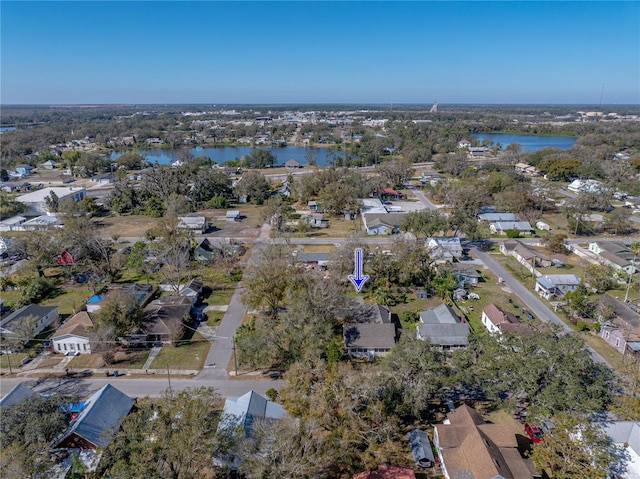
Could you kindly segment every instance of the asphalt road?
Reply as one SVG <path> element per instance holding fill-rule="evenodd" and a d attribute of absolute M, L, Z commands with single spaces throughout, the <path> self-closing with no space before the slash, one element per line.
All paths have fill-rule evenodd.
<path fill-rule="evenodd" d="M 569 327 L 534 294 L 527 289 L 504 268 L 489 255 L 476 247 L 472 247 L 473 254 L 479 259 L 495 274 L 504 281 L 504 283 L 519 299 L 534 316 L 544 322 L 553 323 L 559 326 L 565 332 L 571 334 L 575 334 Z M 598 353 L 585 343 L 585 346 L 589 351 L 594 361 L 612 367 Z"/>
<path fill-rule="evenodd" d="M 157 397 L 169 387 L 169 381 L 173 390 L 183 390 L 190 387 L 213 387 L 216 392 L 224 397 L 238 397 L 251 390 L 264 395 L 269 388 L 274 388 L 278 389 L 285 385 L 285 381 L 267 379 L 257 376 L 252 379 L 222 379 L 194 378 L 188 379 L 164 376 L 163 378 L 157 377 L 153 379 L 141 378 L 133 377 L 105 378 L 43 378 L 39 379 L 27 378 L 1 378 L 0 383 L 0 396 L 4 396 L 19 383 L 23 383 L 38 392 L 48 394 L 62 393 L 82 397 L 87 397 L 105 385 L 110 384 L 116 387 L 126 394 L 132 397 Z"/>

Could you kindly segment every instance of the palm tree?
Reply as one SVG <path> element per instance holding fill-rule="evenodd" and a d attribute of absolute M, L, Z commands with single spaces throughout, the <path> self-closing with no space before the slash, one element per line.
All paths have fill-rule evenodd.
<path fill-rule="evenodd" d="M 630 269 L 628 282 L 625 295 L 624 301 L 627 302 L 631 284 L 633 271 L 634 273 L 635 271 L 636 258 L 640 255 L 640 242 L 635 242 L 630 245 L 629 249 L 633 254 L 632 269 Z"/>

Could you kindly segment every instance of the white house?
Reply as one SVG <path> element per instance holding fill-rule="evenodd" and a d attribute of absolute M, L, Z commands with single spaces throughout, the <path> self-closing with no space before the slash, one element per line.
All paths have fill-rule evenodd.
<path fill-rule="evenodd" d="M 433 237 L 426 240 L 426 246 L 430 251 L 434 259 L 438 259 L 450 261 L 454 258 L 460 258 L 463 254 L 463 249 L 459 237 Z"/>
<path fill-rule="evenodd" d="M 555 296 L 562 297 L 568 292 L 576 290 L 580 283 L 580 279 L 574 274 L 552 274 L 538 277 L 536 280 L 535 290 L 538 294 L 546 299 L 550 299 Z"/>
<path fill-rule="evenodd" d="M 77 352 L 81 354 L 91 354 L 90 340 L 87 334 L 87 330 L 94 325 L 87 311 L 81 311 L 73 316 L 60 327 L 51 339 L 54 351 L 61 354 L 65 354 L 68 352 Z"/>
<path fill-rule="evenodd" d="M 187 229 L 196 232 L 204 233 L 206 230 L 208 225 L 205 216 L 198 216 L 191 214 L 183 217 L 178 217 L 178 221 L 177 228 L 182 229 Z"/>
<path fill-rule="evenodd" d="M 490 224 L 490 229 L 492 233 L 502 235 L 506 234 L 507 230 L 517 230 L 521 234 L 531 234 L 533 231 L 533 229 L 529 222 L 523 221 L 501 221 L 499 222 L 495 222 Z"/>
<path fill-rule="evenodd" d="M 603 191 L 603 186 L 602 182 L 595 180 L 590 179 L 582 180 L 578 179 L 575 180 L 567 186 L 567 189 L 575 193 L 585 192 L 590 193 L 597 193 Z"/>
<path fill-rule="evenodd" d="M 233 221 L 240 221 L 241 216 L 239 210 L 229 210 L 228 212 L 227 210 L 225 217 L 226 221 L 232 222 Z"/>
<path fill-rule="evenodd" d="M 61 228 L 63 224 L 62 220 L 58 217 L 56 213 L 52 213 L 35 217 L 31 219 L 20 224 L 19 228 L 25 231 L 36 230 L 40 230 L 52 228 Z"/>
<path fill-rule="evenodd" d="M 46 198 L 50 198 L 52 193 L 57 196 L 59 202 L 67 199 L 71 199 L 75 202 L 81 201 L 86 195 L 86 190 L 82 187 L 48 187 L 42 189 L 21 195 L 15 198 L 17 201 L 26 205 L 28 209 L 24 214 L 27 216 L 36 216 L 48 213 L 49 208 L 46 202 Z"/>
<path fill-rule="evenodd" d="M 482 323 L 487 330 L 492 334 L 500 334 L 505 331 L 512 331 L 520 328 L 521 324 L 514 314 L 502 310 L 494 304 L 490 302 L 483 310 L 481 318 Z"/>
<path fill-rule="evenodd" d="M 536 228 L 542 231 L 550 231 L 550 225 L 542 221 L 538 221 L 536 224 Z"/>
<path fill-rule="evenodd" d="M 400 213 L 386 213 L 386 209 L 384 213 L 370 213 L 362 214 L 363 224 L 365 230 L 368 235 L 387 235 L 397 233 L 404 218 L 404 214 Z"/>
<path fill-rule="evenodd" d="M 23 223 L 28 219 L 22 216 L 21 216 L 14 216 L 0 221 L 0 231 L 5 231 L 22 230 L 21 225 Z"/>
<path fill-rule="evenodd" d="M 345 347 L 350 356 L 369 359 L 385 356 L 392 347 L 396 345 L 397 335 L 394 323 L 350 323 L 343 325 L 343 336 Z"/>
<path fill-rule="evenodd" d="M 33 336 L 40 334 L 43 330 L 54 322 L 58 317 L 58 306 L 42 306 L 31 304 L 22 307 L 9 315 L 0 321 L 0 334 L 13 334 L 21 329 L 21 324 L 29 320 L 33 320 L 32 332 Z"/>

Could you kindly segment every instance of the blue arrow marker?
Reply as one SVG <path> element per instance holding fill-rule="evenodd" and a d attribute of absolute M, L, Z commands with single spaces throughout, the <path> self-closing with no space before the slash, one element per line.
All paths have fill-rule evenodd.
<path fill-rule="evenodd" d="M 353 283 L 355 287 L 357 292 L 359 292 L 365 283 L 370 277 L 362 274 L 362 249 L 356 247 L 355 252 L 355 275 L 348 275 L 349 280 Z"/>

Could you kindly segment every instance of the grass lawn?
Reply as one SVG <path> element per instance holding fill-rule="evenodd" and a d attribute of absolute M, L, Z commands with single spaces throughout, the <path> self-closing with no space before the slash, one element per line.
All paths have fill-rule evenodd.
<path fill-rule="evenodd" d="M 207 326 L 214 327 L 219 325 L 223 316 L 224 316 L 224 312 L 220 311 L 212 311 L 210 310 L 206 312 L 207 316 L 207 320 L 206 322 Z"/>
<path fill-rule="evenodd" d="M 210 295 L 203 297 L 202 304 L 206 306 L 207 305 L 228 305 L 234 292 L 235 288 L 233 287 L 220 287 L 218 288 L 213 288 Z"/>
<path fill-rule="evenodd" d="M 171 369 L 189 369 L 193 370 L 202 368 L 209 350 L 210 344 L 203 336 L 196 332 L 192 338 L 188 343 L 176 347 L 166 346 L 162 347 L 161 351 L 151 364 L 151 368 L 158 369 L 168 368 Z"/>
<path fill-rule="evenodd" d="M 328 244 L 324 245 L 320 244 L 315 244 L 317 245 L 304 245 L 303 252 L 306 253 L 330 253 L 334 248 L 333 244 Z"/>
<path fill-rule="evenodd" d="M 14 372 L 21 367 L 21 360 L 29 355 L 23 351 L 22 353 L 0 354 L 0 368 L 4 368 L 8 369 L 10 365 Z"/>
<path fill-rule="evenodd" d="M 95 369 L 100 368 L 104 366 L 104 362 L 101 356 L 97 354 L 82 354 L 77 356 L 76 356 L 69 362 L 67 367 L 70 369 Z M 62 359 L 62 356 L 59 357 Z"/>
<path fill-rule="evenodd" d="M 94 294 L 92 289 L 86 286 L 67 286 L 63 287 L 57 288 L 52 295 L 40 303 L 43 306 L 58 306 L 60 316 L 67 315 L 71 315 L 78 311 L 82 304 Z"/>
<path fill-rule="evenodd" d="M 131 215 L 117 216 L 116 215 L 96 219 L 95 223 L 99 226 L 99 233 L 104 237 L 144 237 L 147 230 L 155 227 L 159 224 L 160 219 L 147 216 L 137 215 Z"/>
<path fill-rule="evenodd" d="M 61 362 L 64 357 L 65 356 L 59 355 L 51 355 L 45 359 L 40 362 L 38 366 L 38 369 L 45 369 L 52 368 L 56 366 Z"/>

